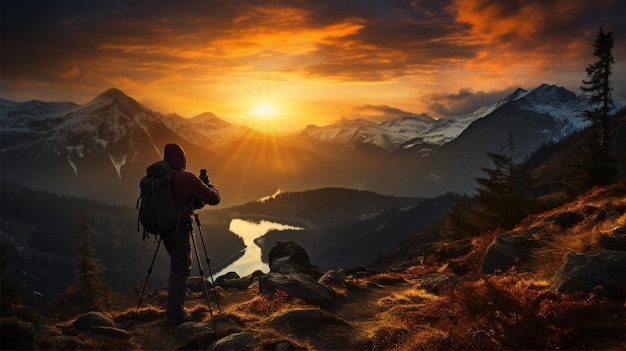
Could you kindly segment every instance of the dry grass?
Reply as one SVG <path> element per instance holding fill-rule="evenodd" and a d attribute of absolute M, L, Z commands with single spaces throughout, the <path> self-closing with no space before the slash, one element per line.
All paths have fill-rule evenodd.
<path fill-rule="evenodd" d="M 553 277 L 563 264 L 563 258 L 568 252 L 585 253 L 594 253 L 605 249 L 611 240 L 610 234 L 616 226 L 626 226 L 626 180 L 612 186 L 600 188 L 595 188 L 575 201 L 535 216 L 531 216 L 519 224 L 514 230 L 527 233 L 532 227 L 543 229 L 533 235 L 543 242 L 542 248 L 535 253 L 535 259 L 532 265 L 537 273 L 539 279 L 549 279 Z M 544 221 L 550 216 L 565 212 L 573 212 L 583 216 L 583 221 L 568 229 L 564 229 L 555 224 Z"/>

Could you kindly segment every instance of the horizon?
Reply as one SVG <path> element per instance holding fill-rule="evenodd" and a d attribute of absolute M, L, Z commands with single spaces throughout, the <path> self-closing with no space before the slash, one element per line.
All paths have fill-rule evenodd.
<path fill-rule="evenodd" d="M 84 104 L 110 87 L 116 87 L 150 109 L 165 114 L 174 113 L 187 118 L 209 112 L 232 123 L 247 125 L 263 131 L 294 131 L 309 125 L 328 125 L 342 119 L 365 118 L 378 123 L 403 115 L 427 114 L 434 118 L 461 116 L 505 97 L 519 87 L 529 90 L 547 82 L 563 87 L 580 95 L 579 84 L 586 78 L 585 67 L 594 61 L 593 44 L 599 28 L 615 32 L 614 100 L 626 101 L 626 68 L 619 63 L 626 54 L 626 41 L 619 39 L 626 30 L 626 3 L 617 1 L 584 2 L 532 0 L 522 4 L 465 0 L 453 0 L 447 3 L 414 1 L 409 3 L 366 1 L 350 2 L 265 0 L 259 3 L 194 1 L 183 7 L 167 2 L 148 6 L 132 1 L 117 5 L 106 3 L 86 7 L 74 0 L 66 0 L 47 5 L 30 6 L 29 2 L 1 3 L 2 55 L 0 97 L 12 100 L 69 101 Z"/>

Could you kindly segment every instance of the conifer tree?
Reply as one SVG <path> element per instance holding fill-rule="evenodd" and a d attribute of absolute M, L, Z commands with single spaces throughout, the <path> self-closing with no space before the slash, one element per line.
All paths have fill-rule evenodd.
<path fill-rule="evenodd" d="M 609 113 L 614 107 L 614 103 L 612 99 L 612 93 L 613 89 L 611 80 L 611 76 L 614 62 L 612 51 L 614 44 L 613 31 L 606 33 L 600 28 L 593 46 L 594 50 L 593 54 L 598 60 L 592 64 L 589 64 L 586 68 L 586 72 L 588 76 L 588 80 L 582 80 L 581 92 L 590 94 L 589 101 L 592 108 L 583 112 L 583 117 L 595 124 L 600 123 L 602 127 L 602 133 L 600 139 L 600 144 L 604 146 L 606 145 L 609 128 Z"/>
<path fill-rule="evenodd" d="M 440 233 L 443 238 L 455 240 L 471 237 L 478 233 L 472 222 L 471 217 L 471 206 L 467 198 L 457 196 L 453 205 L 450 206 L 446 211 Z"/>
<path fill-rule="evenodd" d="M 529 213 L 529 202 L 524 191 L 526 184 L 521 178 L 521 172 L 514 162 L 515 150 L 513 134 L 509 133 L 506 149 L 509 154 L 487 153 L 495 168 L 481 168 L 488 176 L 484 178 L 476 178 L 478 185 L 474 198 L 476 203 L 473 208 L 473 212 L 476 223 L 480 230 L 489 230 L 498 227 L 510 229 Z"/>
<path fill-rule="evenodd" d="M 87 220 L 85 211 L 81 208 L 80 211 L 80 227 L 82 235 L 76 246 L 77 259 L 76 268 L 76 278 L 77 282 L 76 287 L 77 293 L 82 297 L 84 305 L 94 308 L 100 306 L 102 299 L 103 289 L 104 285 L 101 278 L 100 260 L 96 256 L 96 252 L 92 240 L 90 228 Z"/>
<path fill-rule="evenodd" d="M 571 198 L 581 195 L 595 186 L 603 186 L 611 184 L 615 181 L 619 173 L 616 159 L 610 155 L 606 147 L 603 147 L 598 141 L 597 133 L 592 133 L 584 139 L 585 144 L 581 149 L 578 158 L 570 165 L 566 176 L 562 183 L 566 195 Z"/>

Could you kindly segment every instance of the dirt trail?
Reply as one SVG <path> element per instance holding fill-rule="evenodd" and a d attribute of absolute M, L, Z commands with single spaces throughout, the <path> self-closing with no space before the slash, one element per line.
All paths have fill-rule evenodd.
<path fill-rule="evenodd" d="M 410 288 L 414 285 L 409 282 L 395 285 L 389 285 L 373 288 L 348 290 L 345 297 L 338 297 L 338 307 L 333 311 L 328 311 L 333 315 L 346 321 L 352 327 L 353 333 L 338 336 L 351 341 L 362 337 L 369 331 L 375 329 L 384 317 L 385 308 L 377 304 L 380 299 Z M 150 350 L 165 349 L 173 342 L 176 326 L 167 325 L 161 317 L 152 321 L 137 321 L 132 328 L 135 342 L 140 345 L 142 349 Z M 232 307 L 254 299 L 256 295 L 254 291 L 241 291 L 237 292 L 221 292 L 219 301 L 222 313 L 226 311 L 232 311 Z M 208 312 L 201 308 L 199 313 L 196 313 L 196 321 L 205 322 L 211 320 Z M 206 299 L 191 299 L 187 301 L 187 306 L 206 306 Z M 212 299 L 212 305 L 214 317 L 220 316 L 216 306 Z M 338 335 L 329 335 L 329 338 L 337 339 Z M 318 348 L 323 349 L 323 345 L 315 343 Z"/>

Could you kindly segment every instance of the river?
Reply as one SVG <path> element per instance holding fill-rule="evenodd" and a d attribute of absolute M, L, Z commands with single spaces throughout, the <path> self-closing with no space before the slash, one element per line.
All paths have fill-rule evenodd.
<path fill-rule="evenodd" d="M 253 242 L 254 240 L 264 235 L 271 230 L 303 230 L 304 228 L 263 220 L 258 222 L 240 219 L 232 219 L 230 223 L 229 230 L 242 238 L 246 246 L 244 254 L 234 262 L 217 272 L 213 272 L 214 276 L 217 277 L 229 272 L 235 272 L 241 277 L 248 275 L 257 270 L 261 270 L 265 273 L 269 272 L 269 265 L 261 260 L 262 257 L 261 248 Z"/>

